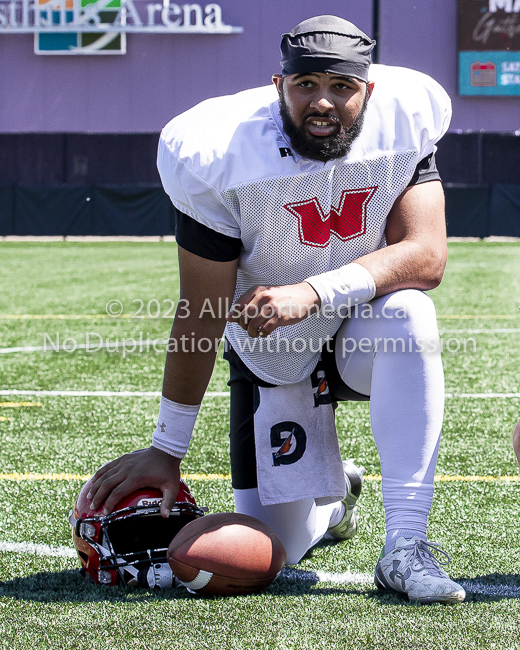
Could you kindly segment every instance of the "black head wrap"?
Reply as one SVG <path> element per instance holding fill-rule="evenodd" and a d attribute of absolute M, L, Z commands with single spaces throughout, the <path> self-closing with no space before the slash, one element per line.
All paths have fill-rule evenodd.
<path fill-rule="evenodd" d="M 356 78 L 368 83 L 368 71 L 371 61 L 371 52 L 375 45 L 375 41 L 371 39 L 351 22 L 332 15 L 324 15 L 308 19 L 300 23 L 290 32 L 282 35 L 281 50 L 281 63 L 283 76 L 301 73 L 318 72 L 332 73 Z"/>

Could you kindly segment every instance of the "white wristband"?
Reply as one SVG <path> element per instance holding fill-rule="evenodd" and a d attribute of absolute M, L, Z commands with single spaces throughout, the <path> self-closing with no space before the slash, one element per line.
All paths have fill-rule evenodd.
<path fill-rule="evenodd" d="M 158 449 L 178 458 L 183 458 L 187 452 L 193 432 L 194 427 L 197 416 L 200 409 L 200 405 L 186 405 L 174 402 L 162 396 L 161 401 L 157 426 L 152 439 L 152 445 Z"/>
<path fill-rule="evenodd" d="M 307 278 L 306 281 L 315 289 L 321 300 L 321 311 L 333 310 L 337 311 L 341 310 L 343 316 L 347 315 L 344 311 L 352 306 L 372 300 L 377 292 L 374 280 L 370 272 L 359 264 L 351 263 L 338 269 Z"/>

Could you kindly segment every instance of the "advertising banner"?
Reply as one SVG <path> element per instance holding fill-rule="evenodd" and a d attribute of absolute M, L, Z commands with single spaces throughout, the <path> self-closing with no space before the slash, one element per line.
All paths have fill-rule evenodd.
<path fill-rule="evenodd" d="M 520 95 L 520 0 L 458 0 L 458 36 L 459 94 L 465 96 L 497 96 Z"/>
<path fill-rule="evenodd" d="M 243 32 L 243 27 L 227 25 L 224 21 L 221 6 L 215 3 L 203 5 L 195 3 L 178 4 L 165 0 L 159 3 L 148 0 L 0 0 L 0 34 L 18 34 L 33 33 L 35 37 L 35 54 L 124 54 L 126 50 L 126 33 L 178 34 L 230 34 Z"/>

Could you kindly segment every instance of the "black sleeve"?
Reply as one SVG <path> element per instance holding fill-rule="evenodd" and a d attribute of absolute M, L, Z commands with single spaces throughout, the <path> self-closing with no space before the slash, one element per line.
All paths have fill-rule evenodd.
<path fill-rule="evenodd" d="M 209 260 L 222 262 L 233 261 L 239 257 L 242 245 L 241 239 L 228 236 L 215 231 L 176 209 L 176 240 L 179 246 L 192 253 Z"/>
<path fill-rule="evenodd" d="M 441 180 L 439 173 L 436 166 L 435 155 L 433 153 L 428 156 L 419 162 L 413 175 L 408 185 L 408 187 L 422 183 L 437 180 Z"/>

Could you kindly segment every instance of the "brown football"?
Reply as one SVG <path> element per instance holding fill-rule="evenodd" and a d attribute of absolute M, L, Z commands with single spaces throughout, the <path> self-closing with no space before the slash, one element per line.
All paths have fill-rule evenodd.
<path fill-rule="evenodd" d="M 232 513 L 217 513 L 204 516 L 185 525 L 174 538 L 168 549 L 168 561 L 174 575 L 189 589 L 197 594 L 214 595 L 234 595 L 254 593 L 268 586 L 275 578 L 286 562 L 286 552 L 282 543 L 275 533 L 265 524 L 256 518 L 244 514 Z"/>

